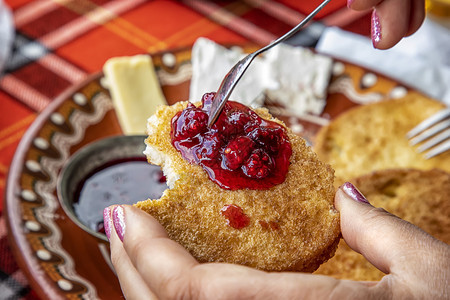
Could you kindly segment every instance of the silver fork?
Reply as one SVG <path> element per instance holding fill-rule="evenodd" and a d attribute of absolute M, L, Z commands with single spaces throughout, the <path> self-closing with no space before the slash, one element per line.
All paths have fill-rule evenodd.
<path fill-rule="evenodd" d="M 430 150 L 424 154 L 425 158 L 428 159 L 435 156 L 450 150 L 450 108 L 444 108 L 423 121 L 410 131 L 408 132 L 406 136 L 410 141 L 410 145 L 413 146 L 423 142 L 416 150 L 420 153 Z"/>
<path fill-rule="evenodd" d="M 288 32 L 271 43 L 248 55 L 239 61 L 228 73 L 223 80 L 214 98 L 209 112 L 208 127 L 212 126 L 220 113 L 236 85 L 254 58 L 260 54 L 292 36 L 311 20 L 322 8 L 328 4 L 332 0 L 324 0 L 323 2 L 298 24 Z"/>

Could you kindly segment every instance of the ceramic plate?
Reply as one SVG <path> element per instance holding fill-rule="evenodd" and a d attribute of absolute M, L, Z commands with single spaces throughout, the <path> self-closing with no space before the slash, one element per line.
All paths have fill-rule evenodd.
<path fill-rule="evenodd" d="M 114 299 L 122 297 L 120 287 L 110 263 L 108 243 L 92 236 L 78 227 L 64 212 L 59 203 L 56 191 L 57 178 L 61 169 L 69 157 L 76 151 L 88 143 L 105 137 L 122 134 L 109 93 L 102 83 L 102 74 L 96 74 L 66 92 L 54 101 L 41 113 L 20 142 L 12 163 L 7 183 L 6 202 L 7 221 L 12 247 L 19 264 L 26 274 L 37 293 L 44 299 L 70 298 L 75 299 Z M 321 116 L 310 115 L 301 117 L 290 115 L 286 109 L 274 103 L 266 103 L 273 114 L 281 118 L 297 133 L 312 141 L 319 128 L 350 107 L 391 97 L 404 96 L 410 90 L 394 81 L 354 65 L 339 61 L 334 61 L 333 75 L 328 88 L 327 106 Z M 169 104 L 188 98 L 191 73 L 190 48 L 153 55 L 153 62 L 164 94 Z"/>

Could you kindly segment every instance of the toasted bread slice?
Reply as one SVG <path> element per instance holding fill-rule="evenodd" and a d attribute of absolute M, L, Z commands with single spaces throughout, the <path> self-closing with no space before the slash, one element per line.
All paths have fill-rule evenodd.
<path fill-rule="evenodd" d="M 379 171 L 351 180 L 375 207 L 381 207 L 394 214 L 416 225 L 443 242 L 450 243 L 450 174 L 437 169 L 426 171 L 411 169 L 396 169 Z M 360 254 L 350 249 L 348 245 L 342 240 L 334 257 L 324 264 L 317 270 L 318 274 L 330 275 L 337 278 L 367 281 L 379 280 L 385 275 L 373 266 Z"/>
<path fill-rule="evenodd" d="M 181 244 L 200 262 L 220 262 L 235 263 L 269 271 L 314 271 L 322 263 L 332 256 L 338 244 L 340 235 L 339 215 L 333 206 L 334 193 L 333 182 L 334 178 L 333 171 L 329 166 L 319 161 L 316 154 L 307 146 L 304 140 L 287 130 L 292 148 L 289 170 L 285 181 L 267 190 L 242 189 L 238 190 L 225 190 L 211 180 L 201 166 L 188 163 L 171 144 L 171 120 L 175 114 L 186 107 L 187 102 L 180 102 L 170 106 L 163 106 L 148 120 L 148 133 L 146 154 L 149 162 L 161 166 L 170 188 L 166 190 L 160 199 L 142 201 L 135 205 L 152 215 L 166 228 L 170 237 Z M 223 207 L 231 204 L 239 206 L 250 221 L 249 225 L 241 229 L 232 228 L 221 213 Z M 285 126 L 282 122 L 271 117 L 267 110 L 259 108 L 256 112 L 263 118 L 277 122 Z"/>
<path fill-rule="evenodd" d="M 405 134 L 423 120 L 432 115 L 444 107 L 444 104 L 416 93 L 411 93 L 400 99 L 394 99 L 357 107 L 345 112 L 334 120 L 327 126 L 322 128 L 317 135 L 314 147 L 320 159 L 332 166 L 335 171 L 337 186 L 352 178 L 377 170 L 396 168 L 414 168 L 426 170 L 438 167 L 450 173 L 450 152 L 445 153 L 427 160 L 422 154 L 417 152 L 415 147 L 410 146 Z"/>

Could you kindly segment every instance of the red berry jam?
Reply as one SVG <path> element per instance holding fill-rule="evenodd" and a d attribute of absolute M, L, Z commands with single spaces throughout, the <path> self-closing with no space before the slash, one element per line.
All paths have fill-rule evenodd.
<path fill-rule="evenodd" d="M 289 160 L 292 153 L 291 146 L 285 128 L 277 123 L 260 118 L 256 113 L 244 105 L 232 101 L 228 101 L 216 122 L 209 129 L 207 125 L 209 112 L 215 93 L 206 93 L 202 99 L 202 105 L 197 107 L 190 102 L 183 111 L 178 112 L 172 119 L 171 137 L 173 145 L 181 154 L 188 161 L 202 166 L 212 180 L 225 189 L 235 190 L 240 189 L 268 189 L 285 181 L 289 166 Z"/>
<path fill-rule="evenodd" d="M 278 222 L 274 221 L 268 221 L 260 220 L 259 223 L 263 229 L 268 230 L 279 230 L 280 228 L 280 226 Z"/>
<path fill-rule="evenodd" d="M 241 207 L 231 204 L 233 205 L 225 205 L 221 210 L 222 215 L 227 219 L 227 224 L 232 227 L 236 229 L 241 229 L 249 225 L 250 223 L 250 218 L 246 215 L 244 213 Z"/>

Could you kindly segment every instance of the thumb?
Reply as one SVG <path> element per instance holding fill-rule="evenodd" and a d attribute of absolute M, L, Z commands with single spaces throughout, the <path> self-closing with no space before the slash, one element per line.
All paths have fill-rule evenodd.
<path fill-rule="evenodd" d="M 435 239 L 416 226 L 397 217 L 380 208 L 373 207 L 367 200 L 351 183 L 347 182 L 337 190 L 335 201 L 335 206 L 340 211 L 341 219 L 341 228 L 343 237 L 347 244 L 354 250 L 362 254 L 367 260 L 384 273 L 399 274 L 411 273 L 413 271 L 423 270 L 424 266 L 429 265 L 430 260 L 434 260 L 437 253 L 445 244 Z"/>

